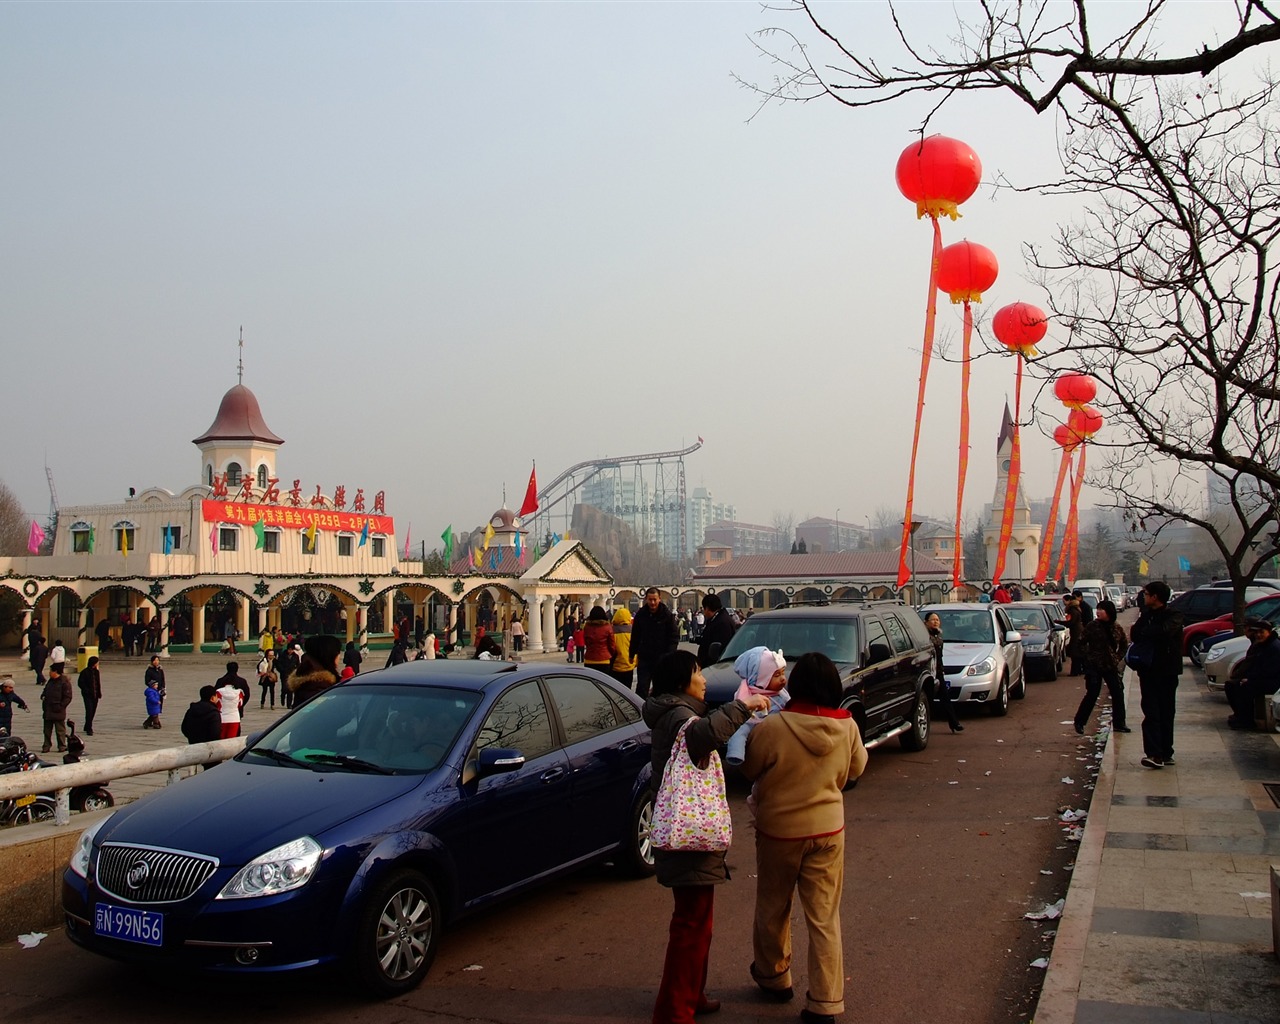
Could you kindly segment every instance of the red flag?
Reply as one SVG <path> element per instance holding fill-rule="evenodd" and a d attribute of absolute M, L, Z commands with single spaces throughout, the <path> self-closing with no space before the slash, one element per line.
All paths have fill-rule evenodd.
<path fill-rule="evenodd" d="M 537 497 L 536 470 L 536 463 L 535 463 L 530 476 L 524 499 L 518 514 L 519 516 L 523 517 L 536 512 L 539 508 Z"/>

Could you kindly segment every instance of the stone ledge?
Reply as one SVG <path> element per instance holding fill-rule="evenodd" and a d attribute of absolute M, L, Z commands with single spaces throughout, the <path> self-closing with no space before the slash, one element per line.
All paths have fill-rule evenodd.
<path fill-rule="evenodd" d="M 0 830 L 0 878 L 5 878 L 5 898 L 0 903 L 0 941 L 11 942 L 18 934 L 61 927 L 63 918 L 61 904 L 62 876 L 80 835 L 85 828 L 109 814 L 110 810 L 74 816 L 71 826 L 59 826 L 49 823 L 37 823 Z"/>

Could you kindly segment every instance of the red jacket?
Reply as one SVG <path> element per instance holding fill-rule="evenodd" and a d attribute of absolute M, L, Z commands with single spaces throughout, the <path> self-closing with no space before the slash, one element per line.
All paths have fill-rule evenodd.
<path fill-rule="evenodd" d="M 602 664 L 611 665 L 616 654 L 616 647 L 612 625 L 608 621 L 598 620 L 589 620 L 583 629 L 585 648 L 584 664 Z"/>

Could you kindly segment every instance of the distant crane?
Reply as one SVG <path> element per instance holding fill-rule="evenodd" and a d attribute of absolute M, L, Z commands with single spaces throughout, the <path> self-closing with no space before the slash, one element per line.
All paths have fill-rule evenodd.
<path fill-rule="evenodd" d="M 46 534 L 48 547 L 51 551 L 55 537 L 60 508 L 51 467 L 46 463 L 45 467 L 50 495 L 50 502 Z"/>

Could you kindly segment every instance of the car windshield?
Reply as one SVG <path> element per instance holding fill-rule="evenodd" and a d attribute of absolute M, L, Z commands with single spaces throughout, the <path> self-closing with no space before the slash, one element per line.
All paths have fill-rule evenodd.
<path fill-rule="evenodd" d="M 991 613 L 983 609 L 936 609 L 930 609 L 940 617 L 942 635 L 945 642 L 978 643 L 994 643 L 994 635 Z"/>
<path fill-rule="evenodd" d="M 805 653 L 816 652 L 824 654 L 836 663 L 852 664 L 857 662 L 859 648 L 857 622 L 854 617 L 816 616 L 811 617 L 758 615 L 748 618 L 735 634 L 720 657 L 721 662 L 734 660 L 744 651 L 760 646 L 783 651 L 786 661 L 793 662 Z"/>
<path fill-rule="evenodd" d="M 393 774 L 425 773 L 439 766 L 481 698 L 478 692 L 441 687 L 385 685 L 337 686 L 311 700 L 263 734 L 243 755 L 313 770 Z"/>
<path fill-rule="evenodd" d="M 1044 612 L 1037 608 L 1022 608 L 1006 607 L 1006 611 L 1014 626 L 1021 631 L 1035 631 L 1046 632 L 1050 628 Z"/>

